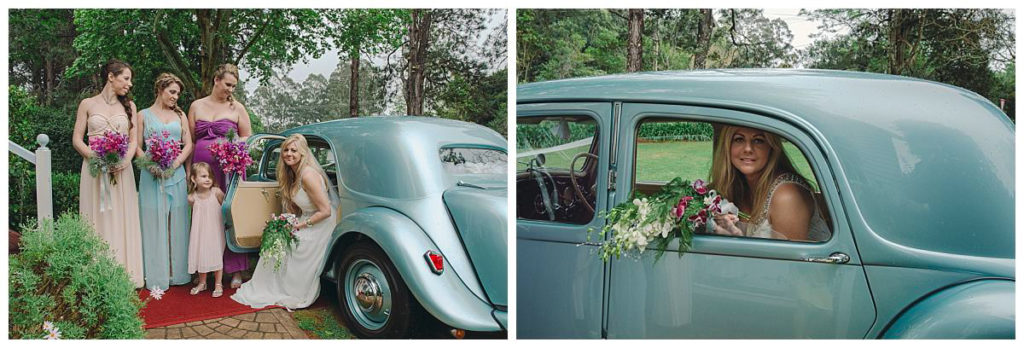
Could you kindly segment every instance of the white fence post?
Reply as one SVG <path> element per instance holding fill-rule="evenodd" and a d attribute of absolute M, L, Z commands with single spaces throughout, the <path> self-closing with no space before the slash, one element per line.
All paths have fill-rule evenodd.
<path fill-rule="evenodd" d="M 47 146 L 49 139 L 47 135 L 43 134 L 39 134 L 36 139 L 39 146 L 35 152 L 36 158 L 36 183 L 37 205 L 37 216 L 40 223 L 45 219 L 53 219 L 52 185 L 51 164 L 51 151 Z"/>

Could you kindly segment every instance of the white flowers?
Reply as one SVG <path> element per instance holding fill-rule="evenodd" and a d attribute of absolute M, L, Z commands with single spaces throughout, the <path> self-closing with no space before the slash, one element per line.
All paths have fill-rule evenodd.
<path fill-rule="evenodd" d="M 154 286 L 149 289 L 150 291 L 149 297 L 153 298 L 160 301 L 165 293 L 166 292 L 158 287 Z"/>
<path fill-rule="evenodd" d="M 52 322 L 48 321 L 44 321 L 43 326 L 43 330 L 46 331 L 44 338 L 50 340 L 59 340 L 61 337 L 61 333 L 59 329 Z"/>
<path fill-rule="evenodd" d="M 632 221 L 620 220 L 610 228 L 615 231 L 614 238 L 614 243 L 618 245 L 624 245 L 626 250 L 637 249 L 642 253 L 654 238 L 660 237 L 665 239 L 674 227 L 671 214 L 667 214 L 663 216 L 651 216 L 652 206 L 646 197 L 642 199 L 634 199 L 632 203 L 637 207 L 637 217 Z"/>

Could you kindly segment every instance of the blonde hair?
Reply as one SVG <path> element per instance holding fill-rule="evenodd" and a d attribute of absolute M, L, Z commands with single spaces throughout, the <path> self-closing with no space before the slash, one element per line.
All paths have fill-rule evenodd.
<path fill-rule="evenodd" d="M 317 163 L 308 145 L 306 138 L 301 134 L 292 134 L 283 141 L 280 147 L 281 151 L 279 155 L 283 156 L 284 149 L 291 144 L 296 144 L 299 153 L 301 157 L 297 166 L 298 170 L 293 171 L 292 168 L 284 163 L 283 159 L 279 159 L 277 165 L 277 179 L 280 184 L 282 203 L 286 209 L 291 208 L 294 204 L 294 197 L 297 193 L 301 181 L 299 175 L 303 168 L 309 167 L 315 170 L 325 181 L 325 185 L 329 182 L 326 175 Z"/>
<path fill-rule="evenodd" d="M 232 74 L 240 83 L 240 78 L 237 66 L 230 64 L 223 64 L 218 66 L 214 74 L 215 80 L 219 80 L 223 78 L 226 74 Z M 227 98 L 231 108 L 234 109 L 234 99 L 233 94 L 229 94 Z"/>
<path fill-rule="evenodd" d="M 176 76 L 170 73 L 161 73 L 156 79 L 154 85 L 155 94 L 159 99 L 160 94 L 173 83 L 178 85 L 180 90 L 179 93 L 184 92 L 184 86 L 182 81 Z M 184 115 L 184 113 L 180 107 L 176 103 L 171 109 L 180 115 Z"/>
<path fill-rule="evenodd" d="M 764 131 L 765 138 L 770 150 L 768 159 L 755 187 L 751 188 L 744 175 L 732 165 L 731 156 L 732 137 L 741 127 L 724 125 L 714 145 L 712 166 L 709 175 L 711 182 L 710 186 L 725 198 L 740 205 L 744 205 L 739 202 L 750 202 L 744 206 L 750 208 L 750 227 L 756 226 L 767 217 L 764 209 L 773 182 L 778 176 L 788 173 L 794 174 L 806 182 L 806 179 L 799 175 L 783 148 L 781 138 L 770 132 Z"/>
<path fill-rule="evenodd" d="M 188 183 L 187 182 L 188 193 L 193 193 L 197 189 L 197 185 L 195 184 L 194 180 L 197 176 L 199 170 L 205 170 L 211 178 L 212 184 L 211 188 L 215 187 L 219 189 L 219 186 L 217 182 L 216 178 L 213 177 L 214 173 L 212 167 L 208 163 L 204 162 L 196 162 L 192 164 L 190 173 Z"/>

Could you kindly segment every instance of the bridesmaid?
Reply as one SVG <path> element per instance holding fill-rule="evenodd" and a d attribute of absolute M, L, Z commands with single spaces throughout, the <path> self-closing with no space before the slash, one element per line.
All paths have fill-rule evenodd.
<path fill-rule="evenodd" d="M 238 137 L 237 141 L 243 141 L 252 134 L 249 117 L 245 107 L 234 100 L 232 92 L 240 80 L 237 67 L 231 64 L 222 64 L 215 72 L 211 94 L 192 103 L 189 112 L 190 129 L 195 140 L 195 149 L 192 162 L 206 162 L 213 168 L 215 179 L 218 185 L 228 191 L 228 186 L 225 180 L 225 176 L 217 162 L 208 149 L 209 145 L 221 140 L 230 130 L 235 130 Z M 223 263 L 223 269 L 224 273 L 232 274 L 231 288 L 237 288 L 241 286 L 242 282 L 240 271 L 246 270 L 249 266 L 246 254 L 235 253 L 225 247 Z"/>
<path fill-rule="evenodd" d="M 185 172 L 181 166 L 192 152 L 192 139 L 189 134 L 188 123 L 184 113 L 176 103 L 184 86 L 182 81 L 173 74 L 163 73 L 157 77 L 155 84 L 156 97 L 152 106 L 140 112 L 138 139 L 141 144 L 136 152 L 136 157 L 144 157 L 145 140 L 152 134 L 168 133 L 170 139 L 182 141 L 184 147 L 181 153 L 172 163 L 173 173 L 170 177 L 161 179 L 157 176 L 162 174 L 159 168 L 141 168 L 139 184 L 139 200 L 144 258 L 145 284 L 147 288 L 167 289 L 171 285 L 187 284 L 191 277 L 188 271 L 189 211 L 186 189 Z"/>
<path fill-rule="evenodd" d="M 143 287 L 143 272 L 138 200 L 131 160 L 138 143 L 135 128 L 138 122 L 136 107 L 128 94 L 131 87 L 132 70 L 128 64 L 116 59 L 111 59 L 101 68 L 101 76 L 106 82 L 100 94 L 82 100 L 77 110 L 72 142 L 75 149 L 83 158 L 80 186 L 80 214 L 94 225 L 96 232 L 109 246 L 116 261 L 124 267 L 136 287 Z M 102 174 L 94 177 L 89 173 L 88 160 L 96 155 L 82 138 L 87 136 L 91 140 L 107 131 L 113 131 L 127 135 L 129 142 L 125 158 L 111 173 L 116 176 L 116 184 L 109 180 L 109 174 Z"/>

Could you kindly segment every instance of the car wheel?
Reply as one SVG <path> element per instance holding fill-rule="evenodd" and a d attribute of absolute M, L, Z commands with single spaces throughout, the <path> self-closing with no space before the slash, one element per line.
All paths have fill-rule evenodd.
<path fill-rule="evenodd" d="M 339 305 L 349 329 L 361 338 L 404 338 L 410 335 L 410 324 L 419 307 L 392 263 L 383 250 L 371 242 L 362 241 L 347 247 L 335 265 L 335 273 L 339 280 L 337 291 Z"/>

